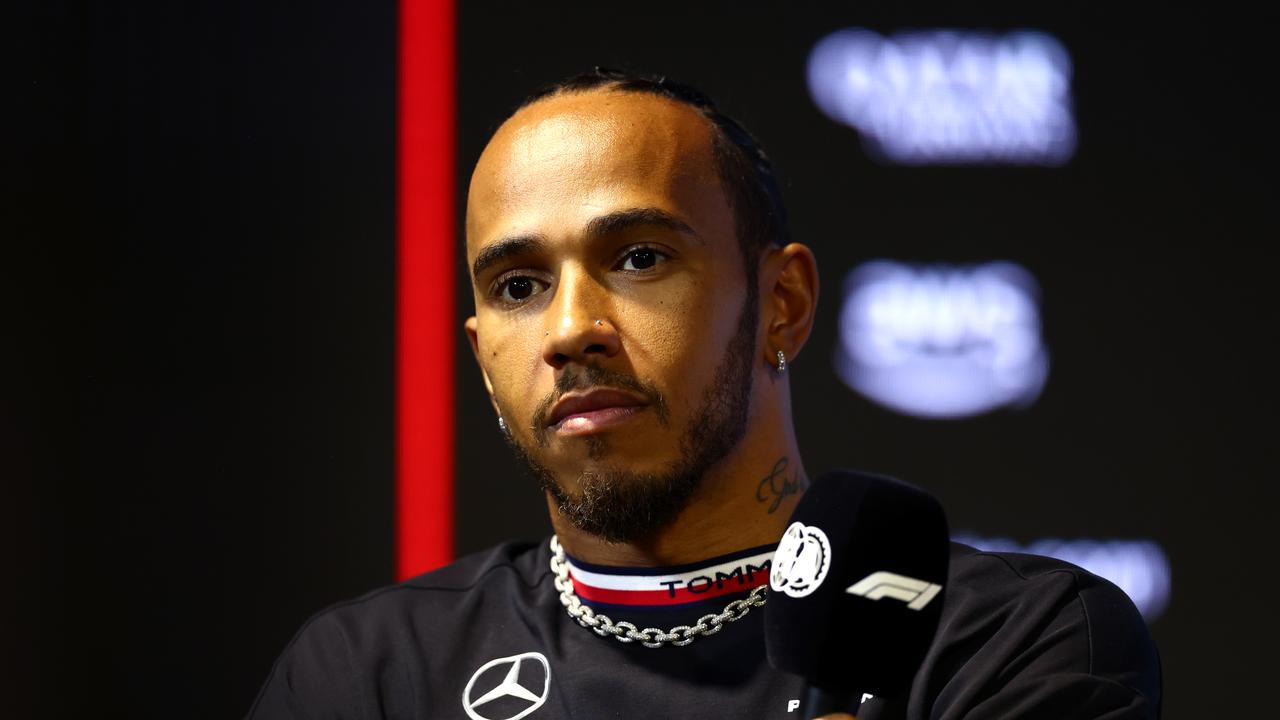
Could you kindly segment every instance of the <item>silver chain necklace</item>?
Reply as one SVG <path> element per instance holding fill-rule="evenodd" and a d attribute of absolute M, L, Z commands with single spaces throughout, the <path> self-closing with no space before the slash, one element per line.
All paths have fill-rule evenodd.
<path fill-rule="evenodd" d="M 552 553 L 550 564 L 559 598 L 568 615 L 582 626 L 603 637 L 612 637 L 622 643 L 638 642 L 647 648 L 657 648 L 669 643 L 675 646 L 686 646 L 701 636 L 711 636 L 722 630 L 725 624 L 734 622 L 747 615 L 752 608 L 765 606 L 768 584 L 753 588 L 748 597 L 730 602 L 721 613 L 704 615 L 693 625 L 678 625 L 665 632 L 657 628 L 638 629 L 636 625 L 625 621 L 615 623 L 611 618 L 583 604 L 574 591 L 564 550 L 554 534 L 549 542 Z"/>

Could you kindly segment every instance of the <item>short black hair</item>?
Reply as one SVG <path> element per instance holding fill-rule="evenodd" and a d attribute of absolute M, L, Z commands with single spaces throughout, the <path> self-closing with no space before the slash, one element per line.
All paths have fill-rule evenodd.
<path fill-rule="evenodd" d="M 540 100 L 557 95 L 598 89 L 651 94 L 680 102 L 696 110 L 714 126 L 713 151 L 722 188 L 733 213 L 739 246 L 750 277 L 754 277 L 755 265 L 760 253 L 770 245 L 781 247 L 790 242 L 786 212 L 773 166 L 756 139 L 737 121 L 721 112 L 707 95 L 694 87 L 661 76 L 597 67 L 591 71 L 573 76 L 539 89 L 524 99 L 517 111 Z"/>

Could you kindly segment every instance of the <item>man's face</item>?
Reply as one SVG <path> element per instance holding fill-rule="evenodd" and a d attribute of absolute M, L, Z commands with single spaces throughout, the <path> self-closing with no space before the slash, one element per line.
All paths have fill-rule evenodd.
<path fill-rule="evenodd" d="M 627 540 L 669 522 L 694 490 L 703 472 L 730 451 L 745 431 L 756 348 L 756 292 L 748 290 L 732 214 L 715 171 L 711 125 L 690 108 L 649 94 L 595 91 L 548 98 L 520 111 L 497 132 L 475 167 L 468 198 L 467 253 L 472 270 L 477 315 L 467 323 L 475 351 L 514 448 L 528 462 L 570 521 L 611 540 Z"/>

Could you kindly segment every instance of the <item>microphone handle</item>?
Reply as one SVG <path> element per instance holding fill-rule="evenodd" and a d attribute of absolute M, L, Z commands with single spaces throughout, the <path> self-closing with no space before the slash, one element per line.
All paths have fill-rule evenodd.
<path fill-rule="evenodd" d="M 842 689 L 837 690 L 825 689 L 807 684 L 801 707 L 801 717 L 805 720 L 812 720 L 831 713 L 846 713 L 852 715 L 856 714 L 861 702 L 863 691 Z"/>

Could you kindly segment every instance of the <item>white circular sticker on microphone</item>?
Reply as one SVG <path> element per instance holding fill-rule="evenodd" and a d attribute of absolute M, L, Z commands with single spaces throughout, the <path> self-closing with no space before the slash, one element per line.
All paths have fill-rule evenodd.
<path fill-rule="evenodd" d="M 772 590 L 797 598 L 808 596 L 822 583 L 829 571 L 831 550 L 829 540 L 823 531 L 815 526 L 807 526 L 799 522 L 794 522 L 786 530 L 773 557 L 770 584 Z"/>

